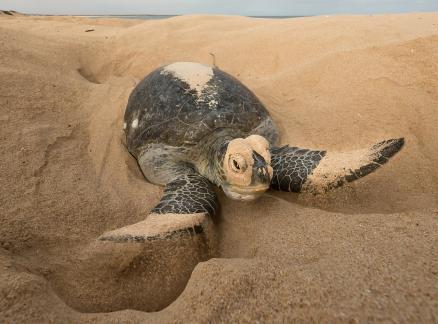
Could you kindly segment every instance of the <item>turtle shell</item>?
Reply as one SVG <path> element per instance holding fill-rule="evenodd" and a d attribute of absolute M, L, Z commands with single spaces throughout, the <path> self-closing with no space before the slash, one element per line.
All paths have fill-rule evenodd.
<path fill-rule="evenodd" d="M 159 143 L 177 147 L 186 147 L 194 145 L 207 136 L 212 136 L 219 131 L 226 128 L 235 133 L 237 137 L 248 134 L 270 116 L 265 107 L 255 95 L 237 79 L 218 69 L 197 63 L 179 62 L 158 68 L 145 77 L 135 88 L 130 95 L 124 117 L 124 125 L 128 150 L 136 157 L 143 147 L 149 144 Z"/>

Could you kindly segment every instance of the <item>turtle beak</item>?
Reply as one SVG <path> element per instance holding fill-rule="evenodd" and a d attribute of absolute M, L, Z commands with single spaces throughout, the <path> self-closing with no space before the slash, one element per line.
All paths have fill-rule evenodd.
<path fill-rule="evenodd" d="M 251 201 L 255 200 L 261 196 L 268 188 L 265 186 L 260 186 L 255 188 L 253 187 L 240 188 L 235 186 L 222 186 L 223 189 L 225 194 L 229 197 L 235 200 L 244 201 Z"/>
<path fill-rule="evenodd" d="M 255 151 L 253 151 L 253 158 L 254 160 L 252 176 L 251 182 L 251 186 L 258 186 L 269 187 L 270 183 L 270 174 L 268 168 L 268 164 L 264 158 L 259 154 Z"/>

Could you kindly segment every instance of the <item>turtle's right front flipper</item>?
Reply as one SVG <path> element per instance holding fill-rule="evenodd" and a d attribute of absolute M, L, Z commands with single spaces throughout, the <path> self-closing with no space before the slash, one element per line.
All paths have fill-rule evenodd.
<path fill-rule="evenodd" d="M 178 176 L 168 183 L 165 187 L 163 196 L 159 203 L 151 212 L 145 220 L 138 223 L 111 231 L 105 233 L 98 238 L 100 240 L 116 242 L 142 242 L 163 239 L 168 239 L 183 233 L 198 234 L 203 232 L 205 224 L 209 221 L 209 216 L 214 216 L 218 208 L 218 202 L 212 185 L 209 180 L 194 172 L 190 172 Z"/>
<path fill-rule="evenodd" d="M 398 138 L 380 142 L 366 149 L 342 152 L 331 152 L 312 150 L 286 146 L 277 148 L 271 148 L 271 162 L 273 170 L 273 176 L 271 182 L 271 188 L 282 191 L 299 192 L 323 192 L 341 186 L 346 183 L 356 180 L 369 174 L 384 164 L 404 146 L 404 138 Z"/>

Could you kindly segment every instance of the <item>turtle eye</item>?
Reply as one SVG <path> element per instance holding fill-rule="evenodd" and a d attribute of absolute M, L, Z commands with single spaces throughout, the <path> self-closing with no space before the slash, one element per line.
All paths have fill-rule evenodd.
<path fill-rule="evenodd" d="M 235 155 L 231 155 L 229 161 L 229 165 L 232 170 L 237 173 L 242 173 L 246 171 L 247 167 L 246 161 L 245 160 L 242 156 L 238 154 L 233 154 Z"/>
<path fill-rule="evenodd" d="M 237 161 L 235 160 L 233 160 L 233 164 L 236 169 L 239 170 L 240 170 L 240 167 Z"/>

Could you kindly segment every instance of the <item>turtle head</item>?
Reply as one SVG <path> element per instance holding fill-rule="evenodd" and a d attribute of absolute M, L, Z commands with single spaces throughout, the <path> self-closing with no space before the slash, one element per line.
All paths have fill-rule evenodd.
<path fill-rule="evenodd" d="M 253 200 L 257 198 L 269 188 L 273 171 L 270 165 L 271 159 L 268 142 L 264 137 L 257 135 L 252 135 L 246 138 L 240 138 L 234 139 L 228 142 L 222 163 L 222 178 L 221 186 L 227 196 L 233 199 L 245 201 Z"/>

